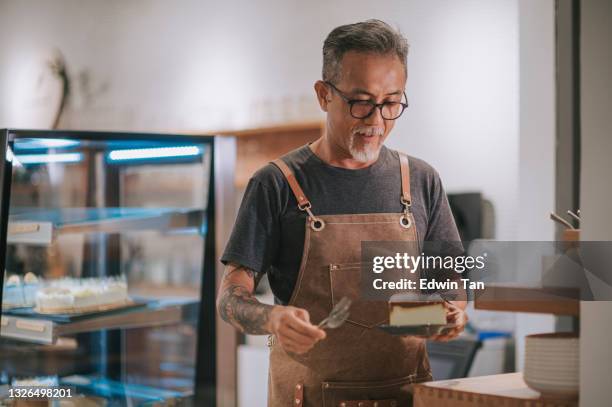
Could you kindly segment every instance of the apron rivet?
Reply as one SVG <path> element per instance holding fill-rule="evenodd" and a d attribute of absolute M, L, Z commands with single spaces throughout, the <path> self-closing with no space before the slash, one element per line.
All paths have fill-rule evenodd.
<path fill-rule="evenodd" d="M 300 399 L 295 399 L 295 404 L 298 405 L 302 402 L 301 401 Z"/>
<path fill-rule="evenodd" d="M 310 220 L 310 227 L 315 231 L 321 231 L 325 226 L 325 222 L 319 218 L 311 217 Z"/>
<path fill-rule="evenodd" d="M 374 402 L 373 407 L 378 407 L 379 403 L 378 405 L 378 402 Z"/>
<path fill-rule="evenodd" d="M 342 402 L 341 404 L 340 402 L 340 407 L 346 407 L 346 403 Z"/>
<path fill-rule="evenodd" d="M 404 214 L 400 216 L 399 222 L 402 227 L 407 229 L 411 227 L 412 226 L 412 222 L 410 218 L 406 215 L 408 214 Z"/>
<path fill-rule="evenodd" d="M 329 383 L 325 383 L 324 387 L 327 388 L 329 388 L 330 384 L 329 386 Z"/>
<path fill-rule="evenodd" d="M 358 407 L 363 407 L 364 405 L 364 403 L 363 402 L 359 402 L 358 405 Z"/>
<path fill-rule="evenodd" d="M 297 390 L 300 390 L 301 389 L 301 385 L 299 384 L 297 384 L 296 387 Z"/>

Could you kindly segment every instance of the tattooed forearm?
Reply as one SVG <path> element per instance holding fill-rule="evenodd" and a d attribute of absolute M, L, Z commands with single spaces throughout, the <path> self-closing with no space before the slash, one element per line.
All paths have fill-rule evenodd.
<path fill-rule="evenodd" d="M 224 320 L 245 333 L 252 334 L 265 334 L 269 333 L 267 327 L 269 314 L 273 306 L 260 303 L 253 294 L 253 290 L 261 276 L 256 276 L 252 270 L 240 266 L 232 265 L 228 265 L 219 292 L 217 303 L 217 308 L 223 320 Z"/>
<path fill-rule="evenodd" d="M 265 334 L 269 333 L 266 327 L 268 321 L 269 313 L 273 306 L 260 303 L 256 298 L 243 287 L 234 285 L 229 285 L 221 292 L 218 303 L 218 309 L 222 318 L 226 321 L 245 333 L 252 334 Z"/>

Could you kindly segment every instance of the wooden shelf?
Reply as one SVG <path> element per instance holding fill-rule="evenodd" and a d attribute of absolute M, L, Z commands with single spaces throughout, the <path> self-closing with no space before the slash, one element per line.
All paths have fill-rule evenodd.
<path fill-rule="evenodd" d="M 280 124 L 280 125 L 251 128 L 232 130 L 222 130 L 213 132 L 214 134 L 223 135 L 229 135 L 238 137 L 259 136 L 266 134 L 291 134 L 314 131 L 321 132 L 324 128 L 326 124 L 322 121 L 312 121 L 308 122 L 300 122 Z"/>
<path fill-rule="evenodd" d="M 120 207 L 95 208 L 91 207 L 52 209 L 43 209 L 35 207 L 17 207 L 13 208 L 9 219 L 8 234 L 7 239 L 9 243 L 20 243 L 44 245 L 52 244 L 54 239 L 58 234 L 115 233 L 139 230 L 157 230 L 161 231 L 184 230 L 189 230 L 193 233 L 201 233 L 201 229 L 205 216 L 204 210 L 185 208 L 142 208 Z"/>
<path fill-rule="evenodd" d="M 229 135 L 235 136 L 237 153 L 236 161 L 235 184 L 237 188 L 244 188 L 253 174 L 269 162 L 291 151 L 317 139 L 323 135 L 326 123 L 320 121 L 310 122 L 292 123 L 276 126 L 228 131 L 218 131 L 213 134 Z"/>
<path fill-rule="evenodd" d="M 544 406 L 549 407 L 578 407 L 578 400 L 556 400 L 542 398 L 539 393 L 529 388 L 524 382 L 522 373 L 511 373 L 505 374 L 429 382 L 416 385 L 414 391 L 414 407 L 466 407 L 489 406 L 522 407 Z"/>
<path fill-rule="evenodd" d="M 1 337 L 28 342 L 47 344 L 54 344 L 62 336 L 108 329 L 125 329 L 171 325 L 190 320 L 195 316 L 199 308 L 199 302 L 187 299 L 161 299 L 149 302 L 144 306 L 91 314 L 81 317 L 75 317 L 75 321 L 67 322 L 58 322 L 54 316 L 37 314 L 27 315 L 12 314 L 8 312 L 3 313 L 1 317 Z"/>
<path fill-rule="evenodd" d="M 211 134 L 236 137 L 236 155 L 235 186 L 240 189 L 245 188 L 249 180 L 254 173 L 269 162 L 293 150 L 317 139 L 323 135 L 325 130 L 325 121 L 308 121 L 306 122 L 295 122 L 263 127 L 228 130 L 199 131 L 177 132 L 178 133 L 194 135 Z"/>
<path fill-rule="evenodd" d="M 476 295 L 474 303 L 475 309 L 497 311 L 516 312 L 539 313 L 562 315 L 579 316 L 580 309 L 579 294 L 579 290 L 572 288 L 540 288 L 503 285 L 495 285 L 489 284 L 483 291 Z"/>

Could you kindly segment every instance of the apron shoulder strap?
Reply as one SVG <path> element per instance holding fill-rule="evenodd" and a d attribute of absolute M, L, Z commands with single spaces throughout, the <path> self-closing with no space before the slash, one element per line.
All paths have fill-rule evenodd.
<path fill-rule="evenodd" d="M 411 206 L 410 179 L 410 174 L 408 157 L 405 154 L 398 152 L 400 161 L 401 181 L 401 191 L 402 193 L 401 200 L 404 205 Z"/>
<path fill-rule="evenodd" d="M 279 158 L 271 163 L 278 167 L 283 174 L 287 181 L 298 203 L 298 205 L 303 211 L 305 207 L 310 207 L 310 202 L 307 198 L 296 179 L 295 176 L 291 170 L 283 160 Z"/>

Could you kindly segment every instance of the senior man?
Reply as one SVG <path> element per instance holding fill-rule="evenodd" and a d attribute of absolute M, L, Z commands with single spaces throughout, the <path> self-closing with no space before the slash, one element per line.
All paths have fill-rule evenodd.
<path fill-rule="evenodd" d="M 412 383 L 432 380 L 424 339 L 412 336 L 392 336 L 376 328 L 388 308 L 385 302 L 367 302 L 355 297 L 349 320 L 339 328 L 325 331 L 317 326 L 344 293 L 359 293 L 361 241 L 459 241 L 459 236 L 439 176 L 435 170 L 422 160 L 390 150 L 383 144 L 407 106 L 406 91 L 408 42 L 397 30 L 378 19 L 336 27 L 324 41 L 322 77 L 314 86 L 320 107 L 326 114 L 326 131 L 320 139 L 289 153 L 258 171 L 248 184 L 231 237 L 222 258 L 226 268 L 217 301 L 218 309 L 223 319 L 247 334 L 271 334 L 269 406 L 389 406 L 410 404 Z M 447 340 L 459 335 L 466 322 L 465 301 L 447 302 L 448 319 L 458 327 L 432 339 Z M 257 282 L 266 272 L 276 301 L 274 305 L 260 303 L 253 295 Z"/>

